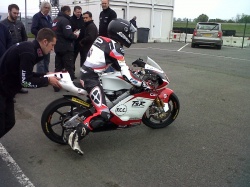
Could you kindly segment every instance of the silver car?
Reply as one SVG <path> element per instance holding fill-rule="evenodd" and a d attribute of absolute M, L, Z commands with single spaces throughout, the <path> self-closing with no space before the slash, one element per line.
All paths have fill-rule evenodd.
<path fill-rule="evenodd" d="M 223 46 L 223 41 L 222 37 L 223 33 L 222 31 L 221 24 L 220 23 L 208 22 L 198 22 L 194 30 L 192 38 L 192 42 L 191 47 L 193 48 L 200 45 L 208 45 L 218 48 L 216 49 L 221 49 L 222 44 Z"/>

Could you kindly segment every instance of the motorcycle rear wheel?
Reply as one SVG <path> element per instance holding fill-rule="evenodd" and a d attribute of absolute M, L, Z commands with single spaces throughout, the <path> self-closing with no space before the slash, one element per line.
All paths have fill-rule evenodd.
<path fill-rule="evenodd" d="M 154 108 L 154 102 L 145 113 L 142 119 L 142 122 L 147 126 L 151 128 L 156 129 L 167 127 L 169 125 L 177 118 L 180 108 L 180 104 L 177 96 L 173 93 L 170 96 L 168 106 L 169 104 L 169 110 L 160 114 L 158 114 L 156 110 Z"/>
<path fill-rule="evenodd" d="M 65 130 L 63 126 L 64 122 L 65 122 L 73 116 L 77 114 L 79 111 L 79 109 L 76 104 L 64 98 L 59 98 L 48 105 L 45 109 L 42 115 L 41 119 L 41 123 L 42 129 L 44 133 L 50 140 L 54 142 L 62 145 L 67 144 L 63 139 L 64 134 Z"/>

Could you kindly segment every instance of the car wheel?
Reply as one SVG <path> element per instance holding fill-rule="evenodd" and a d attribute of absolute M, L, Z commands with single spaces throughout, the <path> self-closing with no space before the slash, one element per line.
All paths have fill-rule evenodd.
<path fill-rule="evenodd" d="M 220 50 L 222 46 L 220 45 L 215 46 L 218 47 L 216 48 Z"/>
<path fill-rule="evenodd" d="M 195 44 L 193 42 L 191 45 L 192 48 L 195 48 Z"/>

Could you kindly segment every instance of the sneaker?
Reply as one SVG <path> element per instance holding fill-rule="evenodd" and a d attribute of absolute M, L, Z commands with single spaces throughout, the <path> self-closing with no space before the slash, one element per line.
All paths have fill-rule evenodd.
<path fill-rule="evenodd" d="M 82 155 L 85 153 L 81 150 L 78 140 L 78 136 L 76 132 L 76 130 L 75 130 L 69 135 L 68 142 L 68 143 L 73 150 L 80 155 Z"/>

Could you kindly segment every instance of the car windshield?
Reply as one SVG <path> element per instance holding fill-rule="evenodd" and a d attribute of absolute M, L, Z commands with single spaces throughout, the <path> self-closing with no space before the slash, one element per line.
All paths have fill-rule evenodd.
<path fill-rule="evenodd" d="M 198 27 L 199 30 L 219 30 L 219 25 L 217 24 L 199 24 Z"/>

